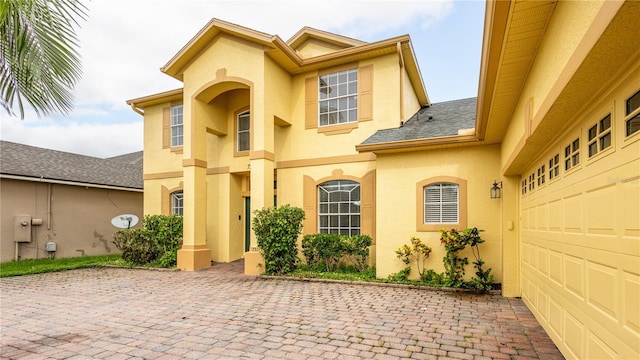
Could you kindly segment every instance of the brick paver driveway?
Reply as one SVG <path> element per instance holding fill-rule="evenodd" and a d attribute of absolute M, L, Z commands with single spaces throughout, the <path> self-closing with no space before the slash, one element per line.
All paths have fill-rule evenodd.
<path fill-rule="evenodd" d="M 209 271 L 191 272 L 167 272 L 108 268 L 80 270 L 1 279 L 1 305 L 0 342 L 2 359 L 91 359 L 95 358 L 114 359 L 233 359 L 244 358 L 267 359 L 400 359 L 489 359 L 563 359 L 559 352 L 522 302 L 517 299 L 390 287 L 292 281 L 241 276 L 242 262 L 231 264 L 216 264 Z"/>

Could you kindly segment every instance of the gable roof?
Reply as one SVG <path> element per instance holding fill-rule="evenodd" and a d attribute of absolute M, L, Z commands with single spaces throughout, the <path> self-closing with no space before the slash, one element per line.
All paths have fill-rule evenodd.
<path fill-rule="evenodd" d="M 208 23 L 175 55 L 161 68 L 162 72 L 183 82 L 183 73 L 186 67 L 208 46 L 221 34 L 225 34 L 258 44 L 264 47 L 266 54 L 290 74 L 297 74 L 340 65 L 388 54 L 398 54 L 406 70 L 413 88 L 421 105 L 426 105 L 430 103 L 428 97 L 411 42 L 408 34 L 376 42 L 368 43 L 342 36 L 307 27 L 300 30 L 293 38 L 286 42 L 276 35 L 271 35 L 235 24 L 214 18 Z M 304 59 L 295 49 L 311 38 L 319 39 L 328 43 L 342 47 L 334 52 Z"/>
<path fill-rule="evenodd" d="M 454 142 L 453 137 L 458 141 L 475 141 L 476 106 L 477 98 L 471 98 L 435 103 L 428 107 L 423 107 L 409 119 L 396 128 L 379 130 L 355 148 L 359 151 L 369 151 L 389 149 L 397 149 L 420 146 L 433 145 L 449 142 Z"/>
<path fill-rule="evenodd" d="M 290 39 L 286 42 L 290 47 L 295 50 L 310 39 L 317 39 L 344 48 L 356 46 L 365 45 L 367 42 L 320 30 L 305 26 L 300 30 Z"/>
<path fill-rule="evenodd" d="M 142 152 L 138 152 L 105 159 L 64 152 L 5 141 L 0 141 L 0 177 L 9 178 L 16 178 L 26 180 L 105 188 L 114 188 L 133 191 L 141 191 L 143 187 L 142 162 L 141 163 Z"/>

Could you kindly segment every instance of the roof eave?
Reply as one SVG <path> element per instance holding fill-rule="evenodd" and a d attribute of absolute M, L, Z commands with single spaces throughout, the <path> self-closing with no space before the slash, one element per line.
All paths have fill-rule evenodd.
<path fill-rule="evenodd" d="M 476 111 L 476 135 L 478 139 L 484 139 L 486 131 L 493 94 L 496 83 L 500 57 L 506 33 L 505 31 L 509 14 L 510 1 L 486 1 L 482 50 L 478 90 L 478 101 Z"/>
<path fill-rule="evenodd" d="M 165 102 L 169 102 L 179 100 L 181 100 L 183 96 L 183 88 L 178 88 L 180 89 L 176 89 L 154 94 L 126 101 L 127 104 L 133 107 L 134 106 L 137 108 L 142 108 L 154 105 Z"/>
<path fill-rule="evenodd" d="M 458 145 L 462 144 L 475 143 L 481 141 L 474 135 L 454 135 L 452 136 L 447 136 L 419 139 L 395 141 L 371 144 L 361 144 L 356 146 L 356 151 L 361 152 L 388 153 L 396 152 L 415 151 L 435 146 L 448 145 Z"/>
<path fill-rule="evenodd" d="M 47 183 L 76 186 L 105 189 L 125 191 L 138 192 L 142 192 L 145 190 L 143 188 L 104 184 L 100 184 L 67 180 L 62 180 L 43 177 L 36 177 L 20 175 L 6 174 L 0 173 L 0 178 L 27 181 Z"/>

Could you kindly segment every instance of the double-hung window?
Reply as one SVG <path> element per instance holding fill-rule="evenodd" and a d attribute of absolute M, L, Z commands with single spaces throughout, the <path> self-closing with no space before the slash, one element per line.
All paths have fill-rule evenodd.
<path fill-rule="evenodd" d="M 171 147 L 176 147 L 183 146 L 183 105 L 177 105 L 171 107 Z"/>
<path fill-rule="evenodd" d="M 239 152 L 246 151 L 250 150 L 250 111 L 246 111 L 238 114 L 236 127 L 237 131 L 237 151 Z"/>
<path fill-rule="evenodd" d="M 324 126 L 355 122 L 358 120 L 358 69 L 349 69 L 319 76 L 318 87 L 319 126 Z"/>

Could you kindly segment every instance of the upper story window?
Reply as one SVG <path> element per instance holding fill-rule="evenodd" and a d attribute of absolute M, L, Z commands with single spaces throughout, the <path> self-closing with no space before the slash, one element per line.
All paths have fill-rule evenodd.
<path fill-rule="evenodd" d="M 183 146 L 183 105 L 177 105 L 171 107 L 171 147 L 176 147 Z"/>
<path fill-rule="evenodd" d="M 246 111 L 238 114 L 236 127 L 237 131 L 237 150 L 238 152 L 250 150 L 250 112 Z"/>
<path fill-rule="evenodd" d="M 319 126 L 324 126 L 355 122 L 358 120 L 358 69 L 349 69 L 319 76 L 318 87 L 319 121 Z"/>
<path fill-rule="evenodd" d="M 564 158 L 565 164 L 565 171 L 566 171 L 578 165 L 580 161 L 580 140 L 581 139 L 577 138 L 570 144 L 565 147 L 565 154 Z"/>
<path fill-rule="evenodd" d="M 183 191 L 179 190 L 181 191 L 176 191 L 172 193 L 171 194 L 171 214 L 176 215 L 183 215 Z"/>
<path fill-rule="evenodd" d="M 602 119 L 588 130 L 588 141 L 589 157 L 591 157 L 611 146 L 612 137 L 611 130 L 611 114 L 609 114 Z"/>
<path fill-rule="evenodd" d="M 347 235 L 356 235 L 360 234 L 360 211 L 361 207 L 360 190 L 360 183 L 348 180 L 333 180 L 318 185 L 318 218 L 319 222 L 318 229 L 319 233 L 329 233 Z"/>
<path fill-rule="evenodd" d="M 626 100 L 625 114 L 626 132 L 626 136 L 629 136 L 639 131 L 640 131 L 640 90 Z"/>

